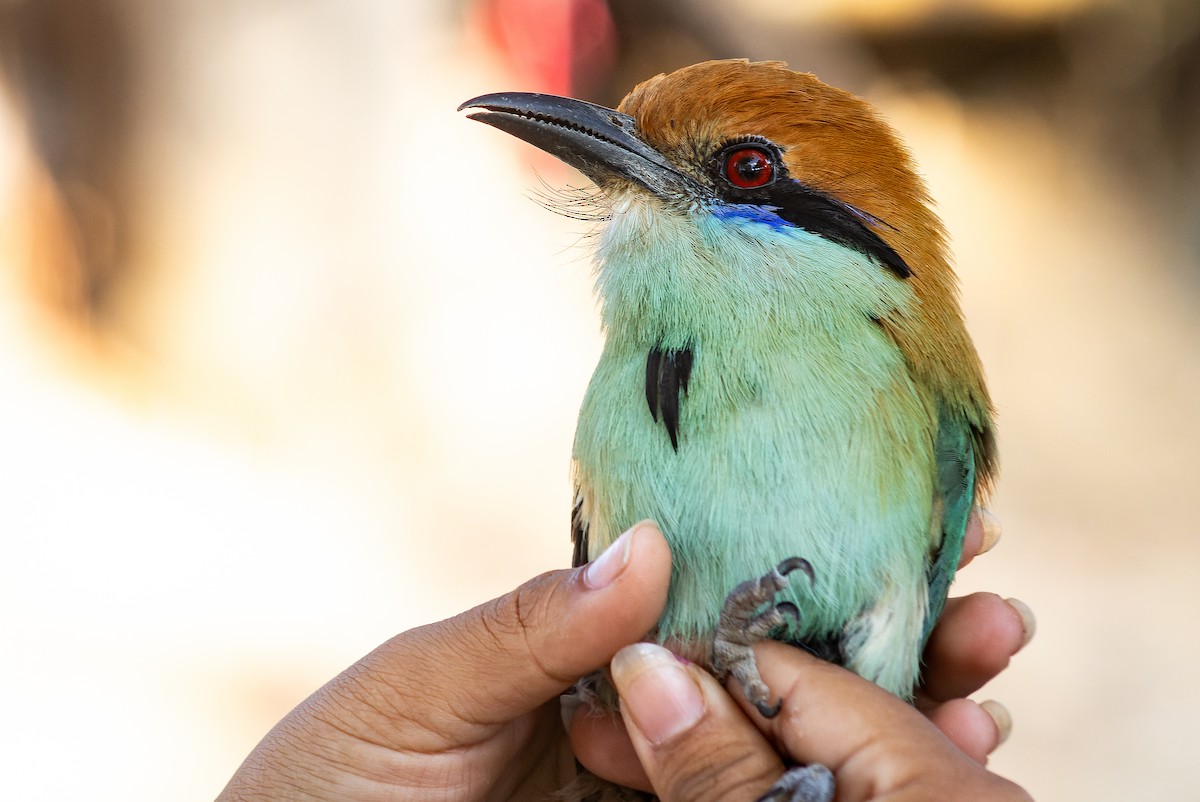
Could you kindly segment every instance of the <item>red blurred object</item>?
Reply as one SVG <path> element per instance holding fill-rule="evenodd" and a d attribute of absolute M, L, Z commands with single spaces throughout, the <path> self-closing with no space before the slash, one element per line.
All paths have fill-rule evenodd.
<path fill-rule="evenodd" d="M 601 85 L 615 64 L 617 53 L 616 28 L 606 0 L 480 0 L 476 6 L 480 27 L 491 46 L 507 61 L 515 76 L 524 84 L 523 89 L 562 95 L 580 96 Z"/>

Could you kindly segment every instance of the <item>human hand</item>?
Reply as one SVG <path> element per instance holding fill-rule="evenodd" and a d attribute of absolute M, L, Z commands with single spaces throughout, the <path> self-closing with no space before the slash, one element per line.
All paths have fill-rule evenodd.
<path fill-rule="evenodd" d="M 589 567 L 546 574 L 499 599 L 451 619 L 401 634 L 348 669 L 295 709 L 256 747 L 222 793 L 220 800 L 286 799 L 309 800 L 373 799 L 403 793 L 409 798 L 522 799 L 561 788 L 574 773 L 574 764 L 559 722 L 557 697 L 574 679 L 606 664 L 619 647 L 637 641 L 658 619 L 664 602 L 670 567 L 670 553 L 656 527 L 638 526 Z M 944 699 L 971 682 L 972 668 L 956 654 L 956 646 L 967 642 L 947 621 L 995 618 L 988 606 L 964 602 L 950 606 L 939 630 L 947 632 L 945 674 L 925 697 L 927 710 L 950 710 L 948 721 L 962 717 Z M 607 764 L 617 777 L 637 775 L 645 788 L 650 783 L 624 731 L 610 726 L 606 733 L 621 740 Z M 602 742 L 595 727 L 582 741 L 593 746 Z M 986 663 L 976 661 L 975 676 L 987 675 Z"/>
<path fill-rule="evenodd" d="M 1030 609 L 1017 600 L 1006 601 L 993 594 L 981 593 L 949 601 L 926 649 L 923 682 L 914 702 L 948 741 L 981 765 L 1007 735 L 1012 723 L 1003 707 L 994 702 L 976 703 L 965 698 L 1005 669 L 1010 659 L 1032 636 L 1035 625 Z M 651 778 L 640 760 L 621 719 L 597 715 L 578 715 L 570 722 L 571 739 L 581 762 L 597 775 L 624 785 L 651 790 Z M 973 557 L 990 549 L 999 537 L 999 526 L 988 512 L 975 511 L 968 527 L 962 563 L 964 567 Z M 783 771 L 778 757 L 773 753 L 763 756 L 776 770 L 774 780 Z M 806 701 L 809 690 L 817 695 L 818 689 L 800 686 L 797 690 Z M 753 716 L 740 720 L 741 727 L 762 719 Z M 913 712 L 910 707 L 884 693 L 889 700 Z M 777 685 L 763 674 L 771 689 Z M 712 749 L 724 748 L 713 742 Z M 619 666 L 613 666 L 614 678 Z"/>
<path fill-rule="evenodd" d="M 1031 802 L 1024 790 L 990 772 L 920 711 L 851 672 L 779 643 L 765 642 L 754 649 L 764 681 L 779 693 L 784 705 L 776 718 L 765 720 L 739 695 L 731 696 L 711 675 L 654 644 L 639 643 L 619 651 L 610 667 L 630 739 L 656 794 L 665 802 L 749 801 L 759 799 L 786 771 L 782 755 L 798 762 L 823 764 L 836 775 L 838 802 L 924 802 L 935 799 L 968 799 L 980 802 Z"/>
<path fill-rule="evenodd" d="M 389 799 L 538 799 L 565 786 L 577 770 L 560 720 L 559 697 L 576 679 L 608 664 L 617 650 L 644 637 L 663 612 L 670 572 L 670 552 L 655 526 L 634 527 L 588 567 L 546 573 L 506 595 L 456 617 L 397 635 L 324 686 L 289 714 L 255 748 L 220 795 L 218 802 L 283 799 L 310 802 Z"/>

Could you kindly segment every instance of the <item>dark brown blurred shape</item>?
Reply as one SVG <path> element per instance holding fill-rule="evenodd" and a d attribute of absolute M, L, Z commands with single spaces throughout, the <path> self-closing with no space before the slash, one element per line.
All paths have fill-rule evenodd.
<path fill-rule="evenodd" d="M 122 16 L 122 6 L 109 0 L 21 0 L 0 5 L 0 63 L 28 125 L 33 144 L 55 186 L 31 187 L 29 202 L 33 264 L 27 265 L 32 290 L 39 301 L 75 320 L 102 324 L 114 288 L 120 280 L 127 262 L 131 233 L 132 134 L 136 107 L 130 33 Z"/>

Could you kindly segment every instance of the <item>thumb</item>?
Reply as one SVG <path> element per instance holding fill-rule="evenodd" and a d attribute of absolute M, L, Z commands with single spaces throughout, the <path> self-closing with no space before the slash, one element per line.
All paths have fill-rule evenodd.
<path fill-rule="evenodd" d="M 469 742 L 493 727 L 531 711 L 565 691 L 577 678 L 606 665 L 620 648 L 645 636 L 653 627 L 664 607 L 670 573 L 670 552 L 665 540 L 654 523 L 642 522 L 621 536 L 598 559 L 578 569 L 549 572 L 533 579 L 509 593 L 452 618 L 402 633 L 375 650 L 350 671 L 332 681 L 342 688 L 328 688 L 344 701 L 348 692 L 364 703 L 363 723 L 377 739 L 399 725 L 398 719 L 421 722 L 423 744 L 414 744 L 412 730 L 404 732 L 405 746 L 437 749 Z"/>

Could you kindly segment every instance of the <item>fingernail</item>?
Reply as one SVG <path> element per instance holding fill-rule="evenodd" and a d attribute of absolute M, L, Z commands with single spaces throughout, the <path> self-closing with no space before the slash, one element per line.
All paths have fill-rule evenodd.
<path fill-rule="evenodd" d="M 621 699 L 622 709 L 628 712 L 637 728 L 651 744 L 660 745 L 673 739 L 695 725 L 704 714 L 704 702 L 700 690 L 684 665 L 677 661 L 671 652 L 655 644 L 639 643 L 624 648 L 616 654 L 611 664 L 611 673 Z"/>
<path fill-rule="evenodd" d="M 589 589 L 598 590 L 608 586 L 622 573 L 628 563 L 631 549 L 631 544 L 637 525 L 624 533 L 615 541 L 598 557 L 586 566 L 583 576 L 584 583 Z"/>
<path fill-rule="evenodd" d="M 978 553 L 981 554 L 988 552 L 998 543 L 1002 535 L 1002 527 L 998 519 L 987 508 L 979 507 L 978 510 L 983 532 L 982 544 Z"/>
<path fill-rule="evenodd" d="M 1013 720 L 1011 714 L 1004 705 L 994 700 L 986 700 L 979 705 L 991 718 L 995 724 L 998 732 L 997 746 L 1003 744 L 1010 736 L 1013 725 Z"/>
<path fill-rule="evenodd" d="M 1016 598 L 1009 598 L 1004 601 L 1017 612 L 1021 619 L 1023 631 L 1023 639 L 1019 648 L 1026 646 L 1033 638 L 1037 628 L 1036 618 L 1032 610 L 1028 605 Z"/>

